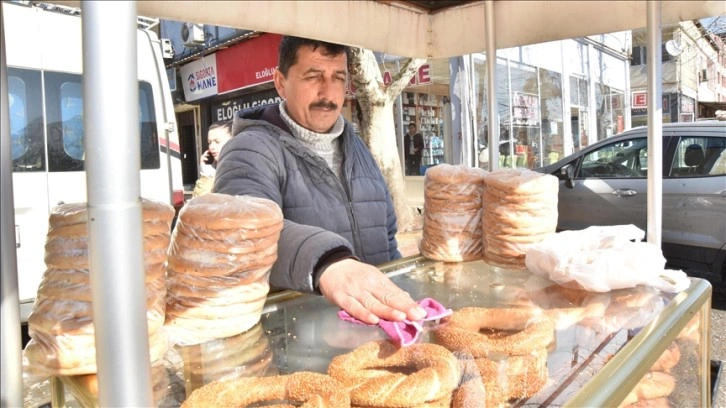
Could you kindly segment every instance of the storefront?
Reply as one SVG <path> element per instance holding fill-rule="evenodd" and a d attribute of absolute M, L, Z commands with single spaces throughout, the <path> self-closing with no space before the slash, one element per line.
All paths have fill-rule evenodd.
<path fill-rule="evenodd" d="M 621 132 L 630 127 L 629 77 L 627 55 L 621 47 L 628 42 L 629 33 L 614 33 L 591 38 L 553 42 L 501 50 L 497 51 L 497 95 L 500 150 L 499 166 L 532 168 L 547 165 L 590 144 Z M 421 168 L 422 175 L 429 166 L 442 163 L 463 164 L 488 168 L 487 56 L 484 52 L 454 58 L 429 60 L 425 66 L 431 80 L 430 85 L 415 84 L 405 89 L 400 100 L 400 114 L 395 115 L 400 151 L 407 124 L 414 120 L 427 141 Z"/>
<path fill-rule="evenodd" d="M 693 122 L 696 102 L 695 99 L 683 94 L 674 92 L 672 93 L 663 93 L 662 98 L 662 119 L 663 123 L 683 122 Z M 632 126 L 647 126 L 647 98 L 645 90 L 634 90 L 632 93 Z"/>
<path fill-rule="evenodd" d="M 590 144 L 630 128 L 631 104 L 629 85 L 627 55 L 612 48 L 612 44 L 626 44 L 629 33 L 615 33 L 592 38 L 559 41 L 501 50 L 497 51 L 497 95 L 500 150 L 499 167 L 517 167 L 534 168 L 547 165 Z M 488 167 L 487 57 L 484 52 L 459 57 L 429 60 L 419 69 L 394 105 L 394 116 L 400 160 L 404 167 L 403 140 L 409 123 L 415 123 L 424 138 L 424 148 L 418 173 L 420 178 L 429 167 L 443 163 Z M 193 131 L 191 152 L 184 152 L 189 176 L 184 182 L 191 185 L 196 177 L 196 159 L 206 147 L 204 130 L 214 121 L 231 119 L 236 111 L 249 107 L 280 102 L 272 83 L 272 73 L 277 63 L 277 50 L 281 36 L 274 34 L 263 34 L 182 66 L 179 70 L 186 103 L 195 106 L 194 110 L 179 115 L 181 138 L 188 139 L 185 129 Z M 349 91 L 342 113 L 358 129 L 358 107 L 353 92 Z M 404 61 L 398 58 L 381 62 L 384 82 L 388 81 Z M 684 101 L 669 101 L 667 106 L 693 106 Z M 637 116 L 641 113 L 634 99 L 632 115 Z M 184 126 L 191 121 L 194 126 Z"/>
<path fill-rule="evenodd" d="M 403 174 L 417 173 L 409 177 L 421 177 L 429 167 L 439 164 L 451 162 L 449 145 L 451 144 L 451 122 L 449 72 L 448 59 L 429 60 L 420 66 L 416 73 L 410 80 L 409 84 L 394 102 L 394 124 L 400 161 Z M 415 169 L 407 169 L 403 150 L 404 140 L 409 124 L 415 124 L 417 133 L 422 135 L 424 143 L 420 165 Z M 342 114 L 358 131 L 360 127 L 358 115 L 359 109 L 354 90 L 349 88 Z M 380 64 L 383 82 L 390 85 L 392 78 L 407 61 L 403 59 L 394 58 Z"/>
<path fill-rule="evenodd" d="M 628 87 L 627 59 L 625 55 L 611 50 L 600 42 L 579 39 L 553 42 L 502 50 L 497 52 L 497 93 L 500 152 L 499 166 L 533 168 L 547 165 L 590 144 L 618 133 L 629 127 L 629 118 L 626 114 L 624 95 Z M 488 147 L 487 125 L 488 121 L 487 92 L 487 67 L 485 54 L 474 54 L 476 97 L 476 146 L 480 153 Z"/>
<path fill-rule="evenodd" d="M 281 36 L 277 34 L 262 34 L 203 57 L 179 67 L 179 74 L 182 93 L 178 91 L 178 97 L 183 97 L 184 104 L 179 104 L 177 111 L 177 118 L 179 125 L 184 181 L 185 186 L 193 186 L 198 174 L 198 159 L 207 148 L 206 129 L 215 121 L 231 120 L 238 110 L 279 102 L 281 99 L 276 92 L 272 83 L 273 73 L 277 64 L 277 53 Z"/>
<path fill-rule="evenodd" d="M 451 138 L 450 131 L 450 119 L 448 119 L 449 126 L 445 126 L 448 116 L 446 111 L 449 107 L 449 88 L 446 84 L 434 83 L 434 76 L 432 71 L 437 64 L 440 69 L 441 64 L 426 63 L 421 66 L 409 85 L 404 91 L 399 99 L 400 107 L 400 115 L 393 115 L 397 123 L 396 129 L 401 129 L 398 144 L 403 158 L 403 139 L 410 123 L 416 124 L 416 131 L 422 134 L 424 144 L 419 169 L 412 169 L 411 173 L 424 175 L 427 168 L 447 162 L 445 146 L 450 145 Z M 443 78 L 442 73 L 437 72 L 436 78 Z"/>

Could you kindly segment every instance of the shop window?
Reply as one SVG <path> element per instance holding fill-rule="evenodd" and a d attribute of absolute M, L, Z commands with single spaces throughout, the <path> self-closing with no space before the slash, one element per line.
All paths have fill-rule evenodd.
<path fill-rule="evenodd" d="M 645 46 L 633 46 L 632 49 L 631 62 L 631 66 L 636 66 L 645 64 L 645 57 L 644 59 Z"/>
<path fill-rule="evenodd" d="M 402 95 L 402 104 L 404 133 L 408 124 L 412 123 L 416 124 L 417 130 L 423 136 L 424 142 L 424 148 L 422 152 L 422 157 L 419 170 L 409 168 L 407 174 L 424 174 L 427 167 L 443 163 L 445 155 L 444 146 L 444 137 L 443 133 L 444 129 L 443 120 L 444 96 L 434 94 L 422 93 L 411 91 L 405 91 Z"/>
<path fill-rule="evenodd" d="M 564 157 L 563 108 L 563 93 L 561 87 L 561 74 L 556 72 L 540 68 L 539 73 L 540 82 L 541 116 L 541 138 L 539 142 L 537 152 L 530 158 L 528 158 L 527 167 L 531 168 L 543 166 L 556 162 L 560 157 Z"/>
<path fill-rule="evenodd" d="M 578 92 L 579 98 L 578 103 L 580 106 L 587 107 L 589 106 L 588 85 L 587 81 L 583 78 L 578 78 Z"/>
<path fill-rule="evenodd" d="M 633 46 L 632 50 L 631 59 L 631 66 L 647 65 L 647 47 L 643 45 L 644 46 Z M 661 46 L 661 61 L 666 62 L 674 60 L 674 57 L 670 55 L 667 51 L 665 47 L 665 42 Z"/>
<path fill-rule="evenodd" d="M 612 112 L 611 109 L 612 105 L 610 97 L 610 87 L 599 83 L 595 85 L 595 97 L 597 121 L 597 141 L 602 140 L 613 135 L 615 126 L 613 122 Z"/>
<path fill-rule="evenodd" d="M 500 124 L 506 124 L 507 126 L 511 123 L 510 106 L 510 97 L 509 74 L 507 67 L 504 63 L 498 63 L 496 68 L 497 88 L 496 86 L 498 108 L 497 108 L 500 120 Z M 501 132 L 500 130 L 500 140 L 504 140 Z M 486 101 L 486 93 L 484 99 Z"/>
<path fill-rule="evenodd" d="M 533 94 L 538 94 L 538 85 L 537 68 L 532 66 L 512 62 L 510 67 L 511 77 L 511 91 Z"/>
<path fill-rule="evenodd" d="M 578 100 L 578 80 L 576 77 L 570 76 L 569 79 L 569 85 L 570 93 L 569 91 L 570 96 L 569 100 L 571 105 L 579 105 Z"/>
<path fill-rule="evenodd" d="M 624 92 L 620 90 L 613 89 L 611 88 L 610 100 L 611 110 L 613 115 L 614 129 L 614 133 L 618 134 L 624 131 Z"/>

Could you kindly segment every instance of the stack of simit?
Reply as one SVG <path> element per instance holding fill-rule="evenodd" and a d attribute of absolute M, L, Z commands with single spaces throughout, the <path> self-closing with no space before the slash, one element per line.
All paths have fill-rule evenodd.
<path fill-rule="evenodd" d="M 277 204 L 270 200 L 248 196 L 235 196 L 213 193 L 191 199 L 180 212 L 169 251 L 169 265 L 167 277 L 167 297 L 166 326 L 174 343 L 181 345 L 192 345 L 236 335 L 246 331 L 259 322 L 263 306 L 269 291 L 269 273 L 277 257 L 277 246 L 283 224 L 282 212 Z"/>
<path fill-rule="evenodd" d="M 484 191 L 482 222 L 484 241 L 483 260 L 494 265 L 517 269 L 525 268 L 525 254 L 531 245 L 541 241 L 550 234 L 555 233 L 558 219 L 558 180 L 555 176 L 538 173 L 527 169 L 504 169 L 487 174 L 485 178 L 486 187 Z"/>
<path fill-rule="evenodd" d="M 39 375 L 72 375 L 96 373 L 96 356 L 89 273 L 88 211 L 86 203 L 61 204 L 52 210 L 49 221 L 49 229 L 45 246 L 45 262 L 47 267 L 37 293 L 36 302 L 28 321 L 31 339 L 24 350 L 31 370 Z M 165 278 L 167 255 L 174 209 L 167 204 L 143 199 L 142 206 L 147 319 L 150 349 L 150 362 L 157 362 L 169 349 L 168 337 L 162 327 L 164 322 L 166 293 Z"/>
<path fill-rule="evenodd" d="M 457 262 L 481 259 L 483 242 L 481 226 L 482 198 L 485 170 L 459 165 L 440 164 L 427 170 L 424 182 L 424 216 L 422 236 L 420 247 L 421 254 L 431 259 L 447 262 Z"/>

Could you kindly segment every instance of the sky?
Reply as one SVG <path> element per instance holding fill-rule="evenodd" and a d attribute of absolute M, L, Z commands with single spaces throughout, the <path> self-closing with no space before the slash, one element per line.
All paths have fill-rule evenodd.
<path fill-rule="evenodd" d="M 700 20 L 701 24 L 709 31 L 713 33 L 721 35 L 726 34 L 726 15 L 717 16 L 706 18 Z"/>

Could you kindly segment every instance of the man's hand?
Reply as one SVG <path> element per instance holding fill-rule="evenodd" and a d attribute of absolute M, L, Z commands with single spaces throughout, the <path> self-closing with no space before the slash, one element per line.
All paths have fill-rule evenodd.
<path fill-rule="evenodd" d="M 386 320 L 399 321 L 406 319 L 413 320 L 420 320 L 426 317 L 426 311 L 413 300 L 408 293 L 399 288 L 379 270 L 373 266 L 351 259 L 345 259 L 331 265 L 324 271 L 319 280 L 319 288 L 326 299 L 348 312 L 351 316 L 369 324 L 377 324 L 381 318 Z"/>

